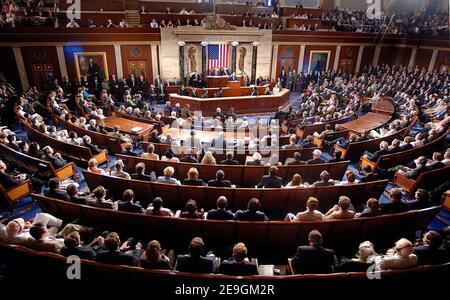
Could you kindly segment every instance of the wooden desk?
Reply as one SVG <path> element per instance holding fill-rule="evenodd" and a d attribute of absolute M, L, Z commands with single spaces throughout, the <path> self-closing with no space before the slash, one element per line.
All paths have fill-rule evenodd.
<path fill-rule="evenodd" d="M 384 125 L 390 120 L 391 116 L 389 115 L 375 113 L 370 112 L 362 117 L 352 121 L 338 125 L 341 127 L 354 133 L 360 134 L 366 132 Z"/>
<path fill-rule="evenodd" d="M 395 111 L 395 108 L 393 104 L 390 100 L 380 100 L 378 101 L 372 101 L 372 104 L 371 111 L 375 113 L 383 114 L 391 116 Z"/>
<path fill-rule="evenodd" d="M 253 137 L 252 131 L 245 131 L 240 132 L 225 132 L 225 140 L 229 143 L 233 143 L 239 140 L 240 141 L 247 145 Z M 190 138 L 191 129 L 186 129 L 171 128 L 164 133 L 166 134 L 170 133 L 173 139 L 180 140 L 185 140 Z M 206 131 L 196 130 L 196 137 L 198 137 L 203 144 L 209 145 L 214 138 L 218 137 L 218 131 Z"/>
<path fill-rule="evenodd" d="M 113 129 L 113 127 L 117 125 L 120 126 L 120 132 L 130 135 L 130 136 L 139 140 L 147 141 L 148 137 L 153 129 L 154 127 L 153 125 L 141 122 L 131 120 L 119 117 L 109 117 L 102 120 L 106 129 Z M 137 127 L 141 127 L 141 129 L 137 131 L 133 131 L 132 129 Z"/>
<path fill-rule="evenodd" d="M 228 85 L 229 80 L 229 76 L 207 76 L 207 87 L 212 88 L 227 87 Z M 237 75 L 238 81 L 240 82 L 239 86 L 243 85 L 243 76 L 241 75 Z"/>
<path fill-rule="evenodd" d="M 169 97 L 172 104 L 180 103 L 181 108 L 182 107 L 189 103 L 191 111 L 200 111 L 203 116 L 211 116 L 215 113 L 217 108 L 220 107 L 224 113 L 228 112 L 232 106 L 238 114 L 253 113 L 261 113 L 276 112 L 279 106 L 286 108 L 289 102 L 290 91 L 288 89 L 284 89 L 275 95 L 248 96 L 234 97 L 208 98 L 204 99 L 185 96 L 181 96 L 177 94 L 170 94 Z M 224 95 L 226 95 L 225 91 L 224 87 Z M 259 87 L 261 90 L 263 87 Z"/>

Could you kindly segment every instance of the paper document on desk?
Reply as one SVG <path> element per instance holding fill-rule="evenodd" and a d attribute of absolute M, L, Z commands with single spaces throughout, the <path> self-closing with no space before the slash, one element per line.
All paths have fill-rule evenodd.
<path fill-rule="evenodd" d="M 136 126 L 137 127 L 134 127 L 130 129 L 131 131 L 136 133 L 142 130 L 144 128 L 140 127 Z"/>

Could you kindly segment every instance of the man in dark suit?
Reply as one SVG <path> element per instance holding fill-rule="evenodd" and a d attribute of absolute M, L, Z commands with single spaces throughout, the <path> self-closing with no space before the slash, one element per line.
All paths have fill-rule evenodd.
<path fill-rule="evenodd" d="M 92 144 L 91 138 L 88 136 L 86 135 L 82 137 L 83 142 L 82 146 L 89 148 L 91 150 L 92 154 L 99 154 L 102 150 L 96 145 Z"/>
<path fill-rule="evenodd" d="M 422 240 L 423 244 L 415 247 L 413 252 L 418 258 L 419 265 L 430 265 L 441 264 L 446 262 L 445 254 L 444 250 L 440 248 L 442 244 L 443 238 L 438 232 L 431 230 L 424 235 Z"/>
<path fill-rule="evenodd" d="M 83 195 L 78 192 L 78 188 L 77 185 L 73 184 L 69 184 L 66 188 L 66 191 L 69 198 L 68 200 L 73 203 L 82 204 L 86 204 L 88 199 L 87 195 Z"/>
<path fill-rule="evenodd" d="M 223 170 L 218 170 L 216 173 L 216 179 L 208 181 L 208 186 L 217 187 L 231 187 L 231 182 L 227 180 L 224 180 L 224 178 L 225 174 Z"/>
<path fill-rule="evenodd" d="M 282 117 L 286 116 L 286 112 L 283 111 L 283 107 L 281 106 L 279 106 L 277 111 L 274 115 L 272 119 L 278 120 Z"/>
<path fill-rule="evenodd" d="M 252 198 L 248 203 L 247 210 L 244 211 L 242 210 L 237 211 L 235 215 L 235 220 L 246 221 L 270 221 L 267 217 L 264 212 L 259 211 L 261 205 L 259 200 L 255 198 Z"/>
<path fill-rule="evenodd" d="M 94 62 L 92 58 L 89 59 L 89 64 L 87 73 L 92 80 L 96 75 L 98 77 L 101 82 L 100 73 L 100 68 L 98 64 Z"/>
<path fill-rule="evenodd" d="M 109 264 L 134 266 L 138 265 L 140 257 L 141 252 L 142 252 L 140 243 L 136 243 L 135 249 L 132 249 L 130 243 L 130 239 L 121 246 L 120 238 L 118 234 L 114 232 L 110 232 L 104 240 L 104 245 L 106 249 L 97 253 L 96 261 Z M 122 251 L 131 251 L 131 254 L 128 254 Z"/>
<path fill-rule="evenodd" d="M 155 85 L 151 85 L 149 89 L 149 97 L 150 103 L 152 106 L 153 102 L 157 103 L 159 99 L 159 96 L 160 92 L 158 87 L 155 87 Z"/>
<path fill-rule="evenodd" d="M 141 163 L 136 164 L 135 169 L 136 173 L 131 174 L 131 178 L 135 180 L 148 181 L 156 181 L 156 176 L 154 172 L 153 171 L 150 175 L 146 175 L 145 172 L 145 165 L 143 162 L 139 162 Z"/>
<path fill-rule="evenodd" d="M 318 149 L 317 149 L 313 151 L 313 158 L 309 160 L 306 161 L 306 164 L 322 164 L 326 162 L 321 158 L 321 156 L 322 152 Z"/>
<path fill-rule="evenodd" d="M 285 165 L 300 165 L 305 164 L 305 162 L 301 160 L 301 156 L 300 152 L 295 152 L 292 158 L 288 158 L 285 163 Z"/>
<path fill-rule="evenodd" d="M 220 76 L 219 70 L 216 68 L 215 68 L 211 71 L 210 76 Z"/>
<path fill-rule="evenodd" d="M 47 197 L 49 197 L 61 200 L 68 200 L 69 198 L 67 192 L 61 189 L 60 188 L 60 183 L 58 179 L 56 178 L 51 178 L 48 183 L 48 188 L 45 189 L 44 194 Z"/>
<path fill-rule="evenodd" d="M 154 81 L 154 86 L 156 87 L 160 87 L 162 82 L 159 75 L 156 75 L 156 77 Z"/>
<path fill-rule="evenodd" d="M 251 95 L 252 96 L 258 96 L 258 93 L 256 87 L 254 87 L 252 92 Z"/>
<path fill-rule="evenodd" d="M 328 162 L 331 163 L 343 161 L 342 156 L 342 152 L 338 150 L 336 150 L 334 154 L 334 157 L 329 160 Z"/>
<path fill-rule="evenodd" d="M 360 177 L 360 181 L 361 183 L 375 181 L 379 179 L 379 178 L 378 174 L 374 173 L 373 172 L 372 167 L 368 165 L 366 165 L 362 168 L 363 176 Z"/>
<path fill-rule="evenodd" d="M 444 158 L 442 158 L 442 154 L 439 152 L 434 152 L 432 156 L 432 160 L 427 165 L 428 170 L 433 170 L 445 167 L 445 164 L 442 162 L 440 161 Z"/>
<path fill-rule="evenodd" d="M 130 75 L 126 82 L 127 82 L 128 87 L 131 89 L 131 93 L 134 94 L 136 93 L 137 89 L 137 81 L 134 75 L 135 74 L 130 74 Z"/>
<path fill-rule="evenodd" d="M 308 135 L 303 141 L 301 144 L 301 147 L 304 148 L 313 148 L 317 146 L 313 143 L 313 137 L 310 135 Z"/>
<path fill-rule="evenodd" d="M 212 258 L 201 256 L 204 251 L 204 244 L 203 240 L 199 237 L 192 238 L 192 240 L 188 248 L 190 253 L 186 255 L 178 255 L 175 269 L 180 272 L 199 273 L 214 273 L 216 268 L 214 263 L 214 259 Z"/>
<path fill-rule="evenodd" d="M 388 146 L 389 148 L 389 144 L 385 141 L 382 141 L 380 144 L 380 149 L 372 154 L 367 151 L 364 152 L 364 156 L 366 156 L 370 161 L 375 162 L 376 162 L 381 155 L 387 154 L 389 153 Z"/>
<path fill-rule="evenodd" d="M 407 178 L 414 179 L 418 178 L 420 174 L 424 172 L 429 171 L 429 169 L 426 165 L 427 161 L 428 161 L 426 157 L 424 156 L 422 156 L 415 160 L 416 166 L 414 169 L 401 169 L 397 172 L 404 174 Z"/>
<path fill-rule="evenodd" d="M 320 232 L 316 230 L 312 230 L 308 236 L 309 246 L 300 246 L 298 247 L 295 255 L 292 260 L 292 265 L 293 271 L 297 274 L 322 274 L 333 273 L 334 267 L 337 263 L 337 259 L 335 255 L 333 250 L 322 247 L 322 236 Z"/>
<path fill-rule="evenodd" d="M 234 214 L 230 211 L 226 210 L 227 208 L 228 202 L 225 196 L 220 196 L 217 201 L 217 208 L 215 209 L 210 210 L 207 215 L 207 219 L 210 220 L 233 220 L 234 218 Z"/>
<path fill-rule="evenodd" d="M 198 163 L 198 161 L 195 157 L 195 148 L 193 148 L 190 153 L 189 153 L 184 157 L 180 159 L 180 162 L 189 163 Z"/>
<path fill-rule="evenodd" d="M 81 245 L 80 235 L 78 231 L 74 231 L 65 238 L 64 242 L 64 246 L 61 250 L 61 254 L 66 257 L 74 255 L 82 259 L 95 260 L 97 254 L 91 244 L 85 245 Z M 96 238 L 93 242 L 94 243 L 98 242 Z"/>
<path fill-rule="evenodd" d="M 226 156 L 226 159 L 221 161 L 220 162 L 221 165 L 239 165 L 239 162 L 236 160 L 234 160 L 234 153 L 232 152 L 228 152 Z"/>
<path fill-rule="evenodd" d="M 238 81 L 238 77 L 236 75 L 234 71 L 229 78 L 229 81 Z"/>
<path fill-rule="evenodd" d="M 118 201 L 118 210 L 133 213 L 143 213 L 144 211 L 143 207 L 138 203 L 134 203 L 134 192 L 130 189 L 126 189 L 128 190 L 125 190 L 122 197 L 122 201 Z"/>
<path fill-rule="evenodd" d="M 400 189 L 396 188 L 394 188 L 390 190 L 389 203 L 382 203 L 381 208 L 382 214 L 392 214 L 405 212 L 409 210 L 408 204 L 402 201 L 402 197 L 403 195 Z"/>
<path fill-rule="evenodd" d="M 226 149 L 227 145 L 227 143 L 225 139 L 225 135 L 223 131 L 221 131 L 217 137 L 212 139 L 211 143 L 211 147 L 214 148 L 222 149 Z"/>
<path fill-rule="evenodd" d="M 282 186 L 282 181 L 281 177 L 277 177 L 278 169 L 276 166 L 271 166 L 269 170 L 269 175 L 265 175 L 258 184 L 256 188 L 281 188 Z"/>
<path fill-rule="evenodd" d="M 219 273 L 226 275 L 237 276 L 243 276 L 258 275 L 258 271 L 256 265 L 246 260 L 247 256 L 247 249 L 244 243 L 237 243 L 233 248 L 233 258 L 224 261 L 220 264 Z"/>
<path fill-rule="evenodd" d="M 7 167 L 5 163 L 4 162 L 0 160 L 0 184 L 6 189 L 8 189 L 14 187 L 18 185 L 22 182 L 21 180 L 7 173 L 6 172 Z"/>

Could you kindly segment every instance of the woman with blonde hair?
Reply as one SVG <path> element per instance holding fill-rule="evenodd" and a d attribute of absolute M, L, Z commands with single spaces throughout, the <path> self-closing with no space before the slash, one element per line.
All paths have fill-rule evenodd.
<path fill-rule="evenodd" d="M 201 162 L 201 164 L 208 165 L 216 165 L 216 161 L 211 151 L 207 151 Z"/>
<path fill-rule="evenodd" d="M 190 168 L 187 174 L 187 179 L 182 180 L 182 184 L 185 185 L 200 186 L 204 186 L 205 184 L 202 179 L 198 179 L 199 175 L 199 174 L 198 170 L 194 167 Z"/>
<path fill-rule="evenodd" d="M 374 246 L 370 241 L 364 241 L 359 245 L 358 250 L 354 258 L 350 259 L 343 257 L 338 267 L 337 267 L 340 272 L 366 272 L 369 267 L 374 263 L 375 259 L 378 255 L 375 251 Z"/>
<path fill-rule="evenodd" d="M 142 254 L 140 258 L 140 267 L 148 269 L 157 269 L 172 270 L 172 267 L 170 263 L 169 258 L 165 255 L 161 253 L 161 246 L 158 240 L 151 240 L 147 245 L 146 249 Z"/>
<path fill-rule="evenodd" d="M 147 147 L 147 151 L 142 153 L 141 157 L 144 158 L 154 160 L 159 160 L 159 155 L 155 153 L 154 154 L 155 148 L 154 144 L 149 144 Z"/>
<path fill-rule="evenodd" d="M 180 181 L 172 177 L 175 171 L 173 167 L 169 166 L 163 170 L 163 172 L 164 176 L 159 176 L 156 182 L 165 183 L 180 185 Z"/>
<path fill-rule="evenodd" d="M 93 158 L 89 160 L 88 165 L 88 171 L 94 173 L 101 175 L 106 175 L 106 172 L 102 169 L 98 168 L 98 163 L 96 159 L 94 158 Z"/>

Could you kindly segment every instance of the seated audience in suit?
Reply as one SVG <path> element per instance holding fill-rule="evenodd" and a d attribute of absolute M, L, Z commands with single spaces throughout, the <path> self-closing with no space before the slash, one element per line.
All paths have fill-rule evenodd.
<path fill-rule="evenodd" d="M 18 185 L 25 179 L 25 176 L 14 176 L 7 173 L 6 174 L 7 167 L 5 163 L 1 160 L 0 161 L 0 183 L 5 189 L 9 189 Z"/>
<path fill-rule="evenodd" d="M 299 246 L 293 258 L 291 263 L 293 270 L 294 274 L 325 274 L 334 272 L 334 267 L 337 263 L 337 259 L 335 255 L 333 250 L 322 247 L 322 234 L 316 230 L 312 230 L 308 236 L 309 246 Z"/>
<path fill-rule="evenodd" d="M 130 239 L 121 245 L 121 241 L 119 235 L 115 232 L 109 232 L 104 240 L 104 244 L 105 250 L 98 252 L 96 259 L 98 262 L 110 264 L 120 265 L 137 266 L 139 263 L 139 259 L 141 251 L 141 244 L 137 243 L 134 248 L 129 243 Z"/>
<path fill-rule="evenodd" d="M 204 251 L 204 242 L 200 237 L 196 237 L 192 239 L 188 248 L 190 254 L 184 255 L 179 255 L 177 258 L 176 265 L 175 269 L 180 272 L 199 273 L 214 273 L 216 268 L 214 261 L 214 257 L 205 257 L 201 255 Z"/>
<path fill-rule="evenodd" d="M 106 191 L 104 187 L 103 186 L 99 186 L 92 191 L 93 197 L 87 201 L 87 205 L 100 208 L 106 208 L 111 209 L 115 206 L 111 200 L 107 200 L 105 199 L 106 195 Z"/>
<path fill-rule="evenodd" d="M 441 153 L 439 152 L 434 152 L 432 156 L 432 157 L 431 161 L 428 162 L 426 166 L 427 166 L 428 170 L 433 170 L 445 167 L 445 164 L 442 162 L 443 158 Z"/>
<path fill-rule="evenodd" d="M 125 148 L 123 152 L 123 154 L 130 156 L 138 156 L 137 153 L 133 152 L 134 148 L 132 143 L 126 143 L 124 147 Z"/>
<path fill-rule="evenodd" d="M 196 201 L 192 199 L 191 199 L 187 201 L 185 207 L 185 211 L 180 213 L 180 218 L 199 219 L 203 219 L 203 213 L 204 213 L 203 209 L 199 210 L 198 209 Z"/>
<path fill-rule="evenodd" d="M 236 276 L 245 276 L 258 275 L 257 266 L 249 261 L 247 257 L 247 249 L 244 243 L 238 243 L 233 247 L 232 254 L 232 258 L 223 261 L 220 265 L 218 272 L 225 275 Z"/>
<path fill-rule="evenodd" d="M 277 176 L 278 172 L 278 168 L 275 166 L 271 166 L 269 170 L 269 174 L 268 175 L 264 175 L 260 182 L 258 183 L 256 187 L 259 188 L 281 188 L 282 186 L 282 178 Z"/>
<path fill-rule="evenodd" d="M 286 165 L 300 165 L 305 164 L 305 162 L 301 160 L 301 156 L 300 152 L 294 152 L 293 157 L 291 158 L 287 158 L 285 164 Z"/>
<path fill-rule="evenodd" d="M 125 179 L 131 179 L 131 177 L 129 173 L 123 171 L 124 164 L 122 160 L 117 160 L 114 164 L 115 170 L 111 170 L 110 173 L 111 176 L 117 177 Z"/>
<path fill-rule="evenodd" d="M 301 145 L 297 144 L 297 137 L 295 135 L 291 135 L 289 139 L 289 144 L 287 145 L 282 146 L 283 149 L 296 149 L 301 147 L 299 146 Z"/>
<path fill-rule="evenodd" d="M 351 200 L 346 196 L 340 196 L 339 199 L 338 204 L 332 207 L 324 216 L 324 220 L 343 219 L 350 219 L 354 218 L 355 214 L 355 212 L 351 210 L 350 211 L 351 205 Z"/>
<path fill-rule="evenodd" d="M 217 200 L 217 208 L 212 210 L 208 211 L 207 215 L 207 219 L 210 220 L 233 220 L 234 218 L 234 214 L 230 211 L 226 210 L 228 205 L 228 201 L 226 197 L 224 196 L 220 196 Z"/>
<path fill-rule="evenodd" d="M 220 162 L 221 165 L 239 165 L 239 162 L 236 160 L 234 160 L 234 153 L 232 152 L 228 152 L 226 156 L 226 159 L 221 161 Z"/>
<path fill-rule="evenodd" d="M 151 205 L 149 205 L 145 212 L 145 214 L 149 215 L 165 217 L 174 217 L 174 215 L 170 209 L 166 208 L 163 207 L 163 199 L 160 197 L 155 197 Z"/>
<path fill-rule="evenodd" d="M 91 158 L 88 163 L 88 171 L 97 174 L 102 175 L 106 175 L 106 172 L 102 169 L 98 168 L 98 163 L 96 159 L 95 158 Z"/>
<path fill-rule="evenodd" d="M 388 148 L 389 146 L 388 142 L 384 141 L 382 141 L 379 146 L 379 150 L 375 151 L 372 155 L 370 152 L 366 151 L 364 152 L 364 156 L 368 158 L 370 161 L 375 162 L 376 162 L 381 155 L 388 154 L 389 152 Z"/>
<path fill-rule="evenodd" d="M 306 204 L 306 210 L 302 212 L 296 213 L 298 214 L 294 216 L 290 213 L 287 217 L 288 220 L 299 222 L 303 222 L 318 221 L 323 219 L 323 214 L 319 211 L 318 210 L 319 206 L 319 202 L 317 198 L 313 197 L 309 197 Z"/>
<path fill-rule="evenodd" d="M 142 158 L 154 160 L 159 160 L 159 155 L 155 153 L 154 154 L 155 148 L 154 144 L 149 144 L 147 147 L 146 152 L 143 152 L 141 155 Z"/>
<path fill-rule="evenodd" d="M 372 265 L 375 259 L 378 255 L 375 251 L 374 246 L 370 241 L 364 241 L 359 245 L 357 253 L 354 258 L 350 259 L 343 257 L 340 263 L 337 267 L 338 272 L 367 272 L 368 268 Z"/>
<path fill-rule="evenodd" d="M 34 223 L 29 232 L 30 236 L 25 245 L 25 246 L 38 251 L 45 251 L 59 253 L 64 245 L 64 240 L 51 237 L 49 231 L 47 227 L 44 223 Z"/>
<path fill-rule="evenodd" d="M 156 176 L 154 172 L 152 171 L 150 175 L 146 175 L 145 172 L 145 164 L 146 163 L 140 162 L 136 164 L 135 169 L 135 173 L 131 174 L 131 179 L 145 181 L 156 181 Z"/>
<path fill-rule="evenodd" d="M 336 150 L 334 153 L 334 154 L 333 158 L 332 158 L 327 162 L 332 163 L 343 161 L 342 156 L 342 152 L 340 150 Z"/>
<path fill-rule="evenodd" d="M 232 187 L 231 182 L 228 180 L 224 180 L 225 174 L 223 170 L 218 170 L 216 173 L 216 179 L 209 180 L 208 182 L 208 186 L 215 187 Z"/>
<path fill-rule="evenodd" d="M 309 160 L 306 161 L 306 164 L 322 164 L 326 162 L 321 158 L 322 153 L 319 149 L 315 149 L 317 150 L 314 150 L 312 154 L 313 154 L 313 158 Z"/>
<path fill-rule="evenodd" d="M 422 240 L 422 244 L 415 247 L 413 252 L 418 258 L 418 265 L 426 265 L 441 264 L 446 262 L 445 251 L 441 247 L 443 240 L 442 236 L 436 231 L 431 230 L 424 234 Z"/>
<path fill-rule="evenodd" d="M 82 142 L 83 140 L 82 146 L 89 148 L 92 154 L 99 154 L 102 150 L 96 145 L 92 144 L 92 141 L 90 137 L 86 135 L 84 137 L 83 135 Z"/>
<path fill-rule="evenodd" d="M 147 269 L 153 269 L 172 270 L 172 266 L 171 266 L 169 258 L 161 252 L 161 246 L 158 240 L 151 240 L 147 245 L 146 249 L 142 254 L 140 258 L 140 267 Z"/>
<path fill-rule="evenodd" d="M 197 159 L 195 157 L 195 150 L 194 148 L 190 150 L 192 151 L 188 153 L 187 152 L 186 156 L 180 159 L 180 162 L 189 163 L 198 163 Z"/>
<path fill-rule="evenodd" d="M 57 169 L 58 169 L 66 165 L 67 163 L 67 161 L 63 159 L 60 153 L 54 153 L 54 152 L 53 148 L 49 146 L 46 146 L 42 149 L 43 155 L 41 158 L 42 159 L 51 162 L 53 166 Z"/>
<path fill-rule="evenodd" d="M 68 200 L 73 203 L 82 204 L 86 204 L 88 199 L 87 195 L 89 194 L 85 193 L 79 193 L 77 184 L 71 183 L 66 187 L 66 191 L 68 196 Z"/>
<path fill-rule="evenodd" d="M 331 186 L 335 185 L 335 183 L 333 179 L 331 179 L 331 177 L 328 171 L 325 170 L 320 173 L 320 179 L 322 180 L 314 182 L 313 186 Z"/>
<path fill-rule="evenodd" d="M 377 174 L 375 172 L 374 174 L 372 168 L 370 165 L 366 165 L 362 167 L 362 170 L 363 176 L 360 177 L 360 181 L 361 183 L 375 181 L 379 179 Z"/>
<path fill-rule="evenodd" d="M 407 200 L 406 202 L 411 210 L 422 209 L 429 207 L 433 205 L 432 201 L 431 201 L 429 193 L 424 189 L 418 189 L 415 193 L 415 198 L 411 200 Z"/>
<path fill-rule="evenodd" d="M 378 200 L 374 198 L 371 198 L 367 200 L 366 207 L 362 212 L 356 214 L 355 217 L 361 218 L 364 217 L 373 217 L 378 216 L 382 214 L 380 207 L 380 204 Z"/>
<path fill-rule="evenodd" d="M 79 232 L 75 231 L 65 237 L 64 242 L 64 246 L 61 250 L 61 255 L 68 257 L 73 255 L 77 256 L 82 259 L 95 260 L 97 254 L 92 245 L 97 243 L 97 238 L 90 244 L 82 245 L 80 236 Z"/>
<path fill-rule="evenodd" d="M 51 178 L 48 183 L 48 187 L 44 191 L 44 196 L 49 197 L 61 200 L 68 200 L 69 198 L 66 191 L 61 188 L 59 179 L 57 178 Z"/>
<path fill-rule="evenodd" d="M 396 242 L 395 247 L 392 249 L 388 250 L 387 255 L 377 257 L 376 261 L 379 266 L 381 270 L 396 269 L 402 269 L 409 268 L 417 266 L 418 262 L 418 257 L 413 253 L 414 249 L 413 245 L 408 239 L 402 238 Z"/>
<path fill-rule="evenodd" d="M 313 136 L 309 135 L 302 141 L 301 146 L 303 148 L 313 148 L 317 146 L 313 143 Z"/>
<path fill-rule="evenodd" d="M 180 181 L 172 177 L 175 171 L 173 167 L 169 166 L 170 167 L 166 167 L 163 171 L 164 176 L 160 176 L 157 178 L 157 182 L 164 183 L 180 185 L 181 184 Z"/>
<path fill-rule="evenodd" d="M 205 184 L 202 179 L 198 179 L 199 173 L 197 169 L 193 167 L 194 168 L 190 168 L 187 175 L 188 178 L 181 181 L 183 182 L 180 182 L 184 185 L 199 186 L 204 186 Z"/>
<path fill-rule="evenodd" d="M 246 165 L 253 165 L 257 166 L 264 165 L 264 162 L 262 161 L 262 157 L 260 153 L 259 152 L 255 152 L 252 156 L 252 160 L 246 162 Z"/>
<path fill-rule="evenodd" d="M 251 198 L 248 203 L 247 210 L 243 211 L 244 210 L 240 210 L 235 213 L 235 220 L 246 221 L 267 221 L 269 220 L 265 214 L 264 212 L 259 211 L 261 205 L 260 201 L 256 198 Z"/>
<path fill-rule="evenodd" d="M 382 214 L 391 214 L 400 213 L 408 211 L 408 205 L 404 202 L 402 201 L 402 197 L 403 195 L 400 189 L 396 188 L 392 188 L 390 192 L 389 198 L 390 202 L 381 204 L 381 208 Z"/>
<path fill-rule="evenodd" d="M 118 210 L 133 213 L 143 213 L 144 209 L 142 207 L 139 202 L 134 202 L 134 192 L 130 189 L 128 189 L 123 192 L 122 201 L 118 201 Z"/>
<path fill-rule="evenodd" d="M 175 162 L 179 162 L 179 158 L 175 157 L 174 158 L 174 154 L 170 149 L 168 150 L 164 153 L 166 154 L 161 157 L 161 161 Z"/>

